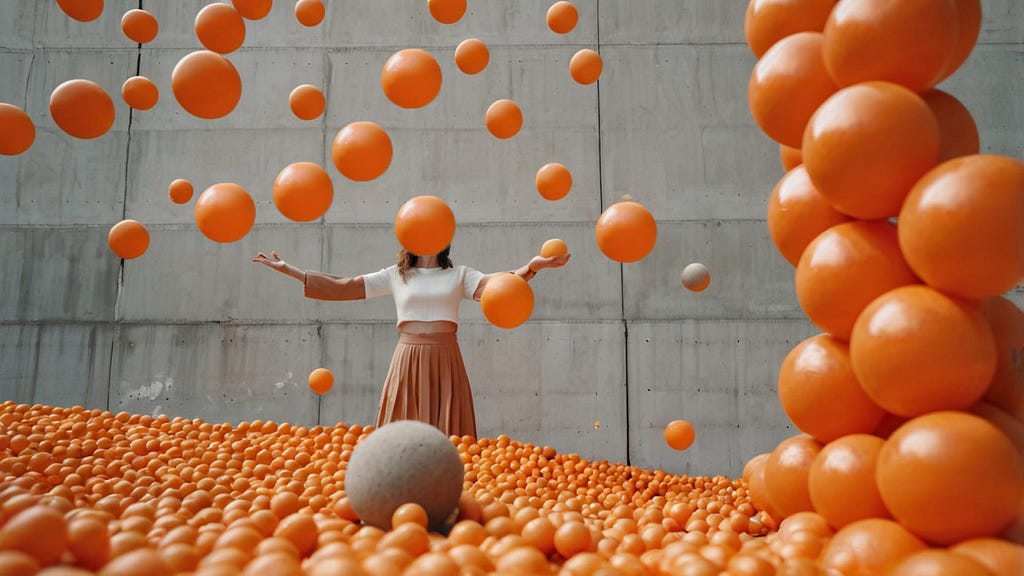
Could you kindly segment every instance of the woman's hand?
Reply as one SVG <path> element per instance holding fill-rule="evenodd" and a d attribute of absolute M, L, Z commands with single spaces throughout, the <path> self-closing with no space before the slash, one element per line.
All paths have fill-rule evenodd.
<path fill-rule="evenodd" d="M 563 266 L 568 262 L 571 254 L 567 253 L 563 255 L 545 258 L 544 257 L 536 256 L 532 258 L 528 265 L 530 269 L 535 272 L 545 268 L 555 268 Z"/>
<path fill-rule="evenodd" d="M 274 270 L 292 277 L 301 281 L 305 281 L 305 272 L 287 263 L 279 257 L 276 251 L 272 251 L 270 257 L 261 252 L 251 261 L 262 264 Z"/>

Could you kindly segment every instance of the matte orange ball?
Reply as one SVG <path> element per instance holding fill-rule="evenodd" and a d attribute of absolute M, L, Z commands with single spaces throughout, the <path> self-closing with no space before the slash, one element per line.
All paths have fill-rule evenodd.
<path fill-rule="evenodd" d="M 332 143 L 331 153 L 333 162 L 341 174 L 354 181 L 368 181 L 377 178 L 387 170 L 391 162 L 393 151 L 391 139 L 383 128 L 375 123 L 367 121 L 359 121 L 348 124 L 338 133 Z"/>
<path fill-rule="evenodd" d="M 324 169 L 317 164 L 309 162 L 297 162 L 287 166 L 277 176 L 272 185 L 273 200 L 277 208 L 286 217 L 297 222 L 308 222 L 322 217 L 329 208 L 333 200 L 333 184 L 330 177 Z"/>
<path fill-rule="evenodd" d="M 555 237 L 544 242 L 540 251 L 540 256 L 544 258 L 559 257 L 568 253 L 568 248 L 566 243 L 561 239 Z"/>
<path fill-rule="evenodd" d="M 780 179 L 769 198 L 767 213 L 767 224 L 769 233 L 777 249 L 790 264 L 797 266 L 806 247 L 820 234 L 836 225 L 849 221 L 850 217 L 836 210 L 826 198 L 815 188 L 808 175 L 805 167 L 798 165 Z"/>
<path fill-rule="evenodd" d="M 657 224 L 652 214 L 641 204 L 631 201 L 620 201 L 609 206 L 600 216 L 595 226 L 595 238 L 599 248 L 611 260 L 622 263 L 635 262 L 646 256 L 654 247 L 657 237 Z"/>
<path fill-rule="evenodd" d="M 534 307 L 534 294 L 527 281 L 515 274 L 509 273 L 502 273 L 490 277 L 487 282 L 481 295 L 481 309 L 488 321 L 495 326 L 507 329 L 515 328 L 528 320 Z"/>
<path fill-rule="evenodd" d="M 260 20 L 267 16 L 272 8 L 273 0 L 232 0 L 233 5 L 240 15 L 249 20 Z"/>
<path fill-rule="evenodd" d="M 883 502 L 875 480 L 878 455 L 885 442 L 882 438 L 869 434 L 852 434 L 835 439 L 828 443 L 815 458 L 809 471 L 808 480 L 809 495 L 816 512 L 826 519 L 831 526 L 838 529 L 858 520 L 869 518 L 891 518 Z"/>
<path fill-rule="evenodd" d="M 298 0 L 295 5 L 294 11 L 296 19 L 299 23 L 305 26 L 310 27 L 316 26 L 322 22 L 326 14 L 326 10 L 322 0 Z"/>
<path fill-rule="evenodd" d="M 57 3 L 60 8 L 68 17 L 81 22 L 90 22 L 99 18 L 103 11 L 104 5 L 104 0 L 57 0 Z"/>
<path fill-rule="evenodd" d="M 440 66 L 431 54 L 421 49 L 411 48 L 398 51 L 388 58 L 383 67 L 381 74 L 381 83 L 384 93 L 391 102 L 403 108 L 410 109 L 420 108 L 427 105 L 435 99 L 441 89 L 442 81 L 442 74 Z"/>
<path fill-rule="evenodd" d="M 84 139 L 93 139 L 106 134 L 114 123 L 115 113 L 113 101 L 104 89 L 96 83 L 88 80 L 77 79 L 67 81 L 56 87 L 51 95 L 49 106 L 50 112 L 56 124 L 65 132 L 74 137 Z"/>
<path fill-rule="evenodd" d="M 235 183 L 218 183 L 204 190 L 199 196 L 195 204 L 195 218 L 198 228 L 208 239 L 222 243 L 229 243 L 242 239 L 250 230 L 255 222 L 256 210 L 254 201 L 245 189 Z"/>
<path fill-rule="evenodd" d="M 837 0 L 750 0 L 745 13 L 744 24 L 744 33 L 749 47 L 756 57 L 761 58 L 778 40 L 800 32 L 821 32 Z"/>
<path fill-rule="evenodd" d="M 991 155 L 973 155 L 953 159 L 935 168 L 917 182 L 906 199 L 899 216 L 899 242 L 911 267 L 928 284 L 940 290 L 966 298 L 977 299 L 998 296 L 1011 289 L 1024 278 L 1024 162 L 1011 157 Z"/>
<path fill-rule="evenodd" d="M 557 34 L 566 34 L 572 31 L 577 24 L 579 14 L 575 6 L 569 1 L 561 0 L 551 5 L 546 14 L 546 21 L 547 25 L 551 31 Z"/>
<path fill-rule="evenodd" d="M 241 78 L 234 66 L 228 59 L 214 52 L 208 51 L 196 51 L 185 56 L 174 67 L 171 77 L 172 90 L 178 103 L 189 113 L 202 119 L 216 119 L 225 116 L 234 110 L 240 100 L 242 92 Z"/>
<path fill-rule="evenodd" d="M 571 172 L 563 165 L 559 163 L 548 163 L 540 168 L 537 172 L 535 178 L 535 184 L 539 194 L 546 200 L 555 201 L 565 197 L 571 189 L 573 182 Z"/>
<path fill-rule="evenodd" d="M 153 108 L 159 101 L 159 90 L 155 83 L 151 80 L 142 76 L 135 76 L 125 81 L 122 87 L 122 97 L 126 104 L 135 109 L 140 110 L 148 110 Z"/>
<path fill-rule="evenodd" d="M 690 422 L 683 420 L 674 420 L 667 425 L 664 431 L 665 442 L 673 449 L 680 451 L 685 450 L 691 446 L 695 439 L 695 430 Z"/>
<path fill-rule="evenodd" d="M 177 204 L 182 204 L 186 203 L 192 198 L 194 191 L 192 183 L 184 179 L 176 179 L 171 182 L 168 188 L 168 194 L 171 200 Z"/>
<path fill-rule="evenodd" d="M 144 254 L 148 248 L 150 240 L 149 232 L 144 225 L 134 220 L 126 219 L 113 226 L 108 233 L 108 244 L 111 250 L 121 258 L 126 259 L 136 258 Z"/>
<path fill-rule="evenodd" d="M 291 110 L 296 117 L 302 120 L 312 120 L 321 116 L 326 108 L 326 98 L 320 89 L 311 85 L 305 84 L 297 87 L 289 94 L 289 105 Z"/>
<path fill-rule="evenodd" d="M 449 206 L 441 199 L 435 196 L 424 195 L 412 198 L 403 203 L 396 214 L 394 225 L 396 237 L 401 245 L 410 253 L 424 256 L 437 254 L 449 246 L 454 236 L 456 225 L 454 214 Z"/>
<path fill-rule="evenodd" d="M 159 30 L 159 24 L 157 20 L 150 12 L 140 9 L 133 9 L 126 12 L 123 16 L 121 22 L 121 28 L 126 37 L 138 43 L 147 43 L 153 40 L 157 37 Z"/>
<path fill-rule="evenodd" d="M 489 63 L 489 50 L 486 44 L 481 40 L 474 38 L 470 38 L 461 42 L 457 47 L 454 56 L 455 62 L 458 68 L 464 73 L 469 75 L 473 75 L 483 71 Z"/>
<path fill-rule="evenodd" d="M 195 33 L 201 44 L 207 49 L 222 54 L 232 53 L 243 45 L 246 33 L 246 28 L 244 20 L 237 10 L 228 4 L 220 3 L 214 3 L 206 6 L 200 10 L 195 19 L 194 28 Z"/>
<path fill-rule="evenodd" d="M 507 99 L 500 99 L 491 104 L 487 110 L 485 116 L 485 122 L 488 130 L 496 137 L 502 139 L 510 138 L 516 135 L 522 127 L 523 121 L 523 116 L 521 110 L 515 102 Z"/>
<path fill-rule="evenodd" d="M 308 383 L 311 390 L 318 394 L 324 394 L 332 389 L 334 382 L 334 377 L 331 371 L 325 368 L 317 368 L 311 372 L 308 379 Z"/>
<path fill-rule="evenodd" d="M 0 103 L 0 154 L 11 156 L 20 154 L 28 150 L 34 142 L 36 130 L 31 118 L 19 107 L 5 103 Z"/>
<path fill-rule="evenodd" d="M 453 24 L 459 21 L 463 16 L 467 9 L 467 0 L 428 0 L 428 9 L 433 18 L 438 22 L 444 24 Z"/>
<path fill-rule="evenodd" d="M 588 49 L 582 49 L 574 54 L 570 61 L 570 75 L 579 84 L 587 85 L 595 83 L 599 78 L 603 69 L 603 61 L 600 55 L 596 51 Z"/>

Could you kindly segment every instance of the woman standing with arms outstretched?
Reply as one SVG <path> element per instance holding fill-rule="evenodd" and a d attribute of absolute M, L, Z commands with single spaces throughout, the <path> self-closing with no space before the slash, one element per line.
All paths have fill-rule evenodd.
<path fill-rule="evenodd" d="M 465 266 L 454 266 L 449 256 L 450 246 L 440 253 L 426 256 L 413 254 L 403 249 L 396 258 L 396 264 L 372 273 L 349 278 L 300 269 L 284 261 L 273 251 L 269 257 L 261 252 L 252 260 L 303 282 L 305 297 L 323 300 L 361 300 L 392 294 L 397 311 L 399 338 L 382 392 L 376 425 L 381 426 L 392 421 L 410 419 L 429 423 L 448 435 L 476 437 L 476 426 L 471 387 L 456 337 L 459 303 L 464 298 L 479 301 L 490 276 Z M 562 266 L 570 259 L 567 255 L 548 258 L 536 257 L 513 273 L 528 281 L 541 269 Z"/>

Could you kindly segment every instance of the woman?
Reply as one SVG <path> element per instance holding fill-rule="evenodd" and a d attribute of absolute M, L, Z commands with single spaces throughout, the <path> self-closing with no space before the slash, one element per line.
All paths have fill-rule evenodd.
<path fill-rule="evenodd" d="M 430 423 L 448 435 L 477 437 L 471 388 L 456 338 L 459 303 L 463 297 L 479 301 L 490 276 L 464 266 L 456 266 L 449 259 L 449 247 L 437 254 L 420 257 L 403 249 L 396 258 L 396 264 L 373 273 L 347 278 L 311 271 L 304 271 L 285 262 L 273 251 L 268 258 L 262 251 L 252 260 L 303 282 L 305 297 L 323 300 L 356 300 L 373 298 L 389 294 L 393 295 L 397 310 L 399 338 L 386 379 L 379 406 L 377 427 L 395 420 L 411 419 Z M 528 281 L 541 269 L 562 266 L 570 259 L 567 254 L 560 257 L 536 257 L 513 273 Z"/>

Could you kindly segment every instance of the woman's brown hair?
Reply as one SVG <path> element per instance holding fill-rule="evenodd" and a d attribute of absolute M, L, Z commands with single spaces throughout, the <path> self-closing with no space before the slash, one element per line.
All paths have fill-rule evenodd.
<path fill-rule="evenodd" d="M 415 266 L 419 257 L 403 248 L 396 257 L 396 262 L 397 268 L 404 282 L 406 281 L 409 270 Z M 442 269 L 452 268 L 453 264 L 449 256 L 450 250 L 450 245 L 437 254 L 439 264 Z"/>

